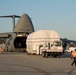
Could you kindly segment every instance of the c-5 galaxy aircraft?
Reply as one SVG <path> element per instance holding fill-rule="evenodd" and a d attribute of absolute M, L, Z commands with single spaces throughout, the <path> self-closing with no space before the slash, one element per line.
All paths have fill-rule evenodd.
<path fill-rule="evenodd" d="M 6 38 L 6 42 L 5 40 L 6 43 L 5 44 L 6 48 L 4 48 L 8 50 L 6 51 L 16 51 L 17 49 L 17 51 L 21 50 L 25 50 L 26 48 L 26 39 L 29 34 L 33 32 L 34 32 L 34 28 L 30 17 L 26 14 L 23 14 L 18 21 L 16 25 L 15 27 L 14 25 L 13 32 L 1 33 L 0 34 L 0 38 Z M 12 17 L 10 16 L 0 16 L 0 18 L 5 17 Z M 18 17 L 19 19 L 19 16 L 17 16 L 13 15 L 12 18 Z M 15 22 L 14 18 L 13 21 L 13 22 Z M 13 25 L 14 24 L 16 23 L 13 23 Z"/>

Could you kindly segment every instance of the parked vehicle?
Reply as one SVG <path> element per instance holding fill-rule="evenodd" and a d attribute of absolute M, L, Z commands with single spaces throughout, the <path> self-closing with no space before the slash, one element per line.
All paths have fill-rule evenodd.
<path fill-rule="evenodd" d="M 76 48 L 76 44 L 74 42 L 73 44 L 69 44 L 68 47 L 68 49 L 67 47 L 65 51 L 66 53 L 74 51 Z"/>
<path fill-rule="evenodd" d="M 74 51 L 76 48 L 76 47 L 69 47 L 69 49 L 65 50 L 65 53 L 68 53 Z"/>

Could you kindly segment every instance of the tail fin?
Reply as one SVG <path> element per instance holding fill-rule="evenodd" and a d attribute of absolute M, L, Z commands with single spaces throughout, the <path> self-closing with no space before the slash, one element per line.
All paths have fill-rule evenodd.
<path fill-rule="evenodd" d="M 27 14 L 23 14 L 18 21 L 18 22 L 14 30 L 14 32 L 28 32 L 29 33 L 34 31 L 34 28 L 32 22 L 30 18 Z"/>

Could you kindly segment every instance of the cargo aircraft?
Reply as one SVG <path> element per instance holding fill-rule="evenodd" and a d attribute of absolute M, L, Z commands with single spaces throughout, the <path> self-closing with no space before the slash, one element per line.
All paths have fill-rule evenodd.
<path fill-rule="evenodd" d="M 0 39 L 3 38 L 1 39 L 5 39 L 5 48 L 3 48 L 7 51 L 26 51 L 26 41 L 27 37 L 30 33 L 34 32 L 34 29 L 33 24 L 30 17 L 26 14 L 21 15 L 23 16 L 12 15 L 8 16 L 0 16 L 0 18 L 10 18 L 10 16 L 13 20 L 13 32 L 0 33 Z M 73 42 L 76 43 L 76 41 L 70 40 L 63 38 L 65 39 L 61 38 L 62 42 L 66 44 L 67 43 Z M 19 18 L 19 19 L 16 25 L 15 24 L 15 18 Z"/>
<path fill-rule="evenodd" d="M 26 49 L 26 41 L 27 37 L 30 33 L 34 32 L 34 28 L 30 17 L 26 14 L 21 15 L 23 16 L 10 15 L 12 16 L 0 16 L 0 18 L 3 18 L 12 17 L 13 21 L 13 26 L 14 24 L 13 28 L 13 32 L 0 33 L 0 38 L 5 38 L 6 39 L 5 42 L 5 50 L 10 51 L 25 51 Z M 15 18 L 19 18 L 18 22 L 17 23 L 15 27 Z"/>

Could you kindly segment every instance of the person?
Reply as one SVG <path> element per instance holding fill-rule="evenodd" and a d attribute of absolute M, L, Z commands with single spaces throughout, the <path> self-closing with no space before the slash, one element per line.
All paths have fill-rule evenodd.
<path fill-rule="evenodd" d="M 73 61 L 71 65 L 72 67 L 74 63 L 76 67 L 76 49 L 71 53 L 72 55 Z"/>

